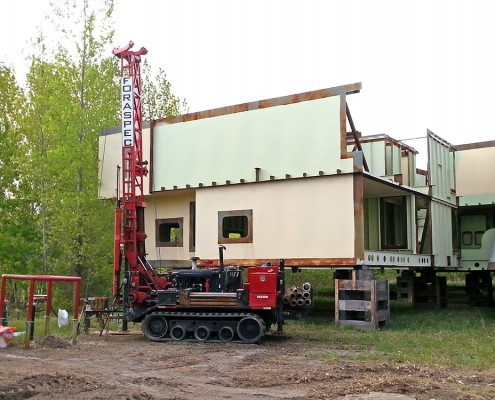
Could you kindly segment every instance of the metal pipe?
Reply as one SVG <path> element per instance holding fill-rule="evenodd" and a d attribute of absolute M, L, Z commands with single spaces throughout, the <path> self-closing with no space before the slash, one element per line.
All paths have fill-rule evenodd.
<path fill-rule="evenodd" d="M 81 281 L 80 280 L 76 282 L 76 284 L 74 288 L 74 300 L 73 321 L 72 343 L 74 345 L 76 344 L 77 336 L 77 328 L 79 311 L 80 295 L 80 285 Z"/>
<path fill-rule="evenodd" d="M 61 276 L 43 275 L 32 275 L 10 274 L 2 274 L 2 279 L 14 279 L 21 280 L 44 281 L 70 281 L 74 282 L 77 281 L 81 281 L 80 277 Z"/>
<path fill-rule="evenodd" d="M 226 247 L 222 245 L 220 245 L 219 248 L 219 255 L 220 271 L 222 271 L 223 273 L 224 267 L 224 262 L 223 251 L 226 250 Z"/>
<path fill-rule="evenodd" d="M 197 269 L 198 267 L 198 261 L 201 259 L 198 257 L 191 257 L 192 265 L 191 264 L 191 269 Z"/>

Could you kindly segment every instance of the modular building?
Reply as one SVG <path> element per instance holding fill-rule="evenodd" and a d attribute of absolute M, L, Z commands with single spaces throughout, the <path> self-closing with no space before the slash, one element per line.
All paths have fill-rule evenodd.
<path fill-rule="evenodd" d="M 361 92 L 361 83 L 347 85 L 150 121 L 143 129 L 143 148 L 150 172 L 145 181 L 147 207 L 145 212 L 147 257 L 154 267 L 189 267 L 193 257 L 199 257 L 200 263 L 219 264 L 219 246 L 226 246 L 225 262 L 243 266 L 259 265 L 284 259 L 287 267 L 351 268 L 380 267 L 414 270 L 487 270 L 491 256 L 493 261 L 495 185 L 490 173 L 493 169 L 495 147 L 493 142 L 476 146 L 465 145 L 456 147 L 428 130 L 425 139 L 428 144 L 428 167 L 424 170 L 416 167 L 416 149 L 386 135 L 362 136 L 355 128 L 347 103 L 347 96 Z M 113 198 L 116 193 L 116 166 L 121 163 L 121 140 L 120 127 L 104 130 L 100 136 L 100 197 Z"/>

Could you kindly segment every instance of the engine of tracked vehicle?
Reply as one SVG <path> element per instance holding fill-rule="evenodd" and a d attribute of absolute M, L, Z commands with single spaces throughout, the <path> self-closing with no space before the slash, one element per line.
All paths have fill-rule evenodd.
<path fill-rule="evenodd" d="M 244 287 L 243 271 L 240 267 L 234 266 L 229 267 L 208 269 L 197 269 L 173 271 L 168 275 L 168 281 L 172 283 L 172 288 L 179 289 L 189 289 L 193 292 L 235 292 Z"/>

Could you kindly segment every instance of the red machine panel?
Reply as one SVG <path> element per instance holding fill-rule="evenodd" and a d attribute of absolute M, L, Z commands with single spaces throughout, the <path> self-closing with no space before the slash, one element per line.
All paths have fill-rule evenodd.
<path fill-rule="evenodd" d="M 277 284 L 279 268 L 277 267 L 254 267 L 248 269 L 248 280 L 250 289 L 250 293 L 261 293 L 268 294 L 266 293 L 277 294 Z"/>
<path fill-rule="evenodd" d="M 273 308 L 277 306 L 277 297 L 278 297 L 277 293 L 265 293 L 267 294 L 259 293 L 249 293 L 249 306 L 253 309 L 258 309 Z"/>

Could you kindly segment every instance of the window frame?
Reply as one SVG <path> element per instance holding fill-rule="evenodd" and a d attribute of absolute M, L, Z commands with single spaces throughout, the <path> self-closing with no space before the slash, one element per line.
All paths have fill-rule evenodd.
<path fill-rule="evenodd" d="M 380 197 L 380 245 L 381 249 L 386 250 L 405 250 L 409 248 L 408 245 L 409 241 L 408 232 L 408 207 L 407 196 L 390 196 L 386 197 Z M 387 201 L 391 203 L 396 203 L 398 199 L 402 203 L 397 205 L 403 209 L 403 213 L 397 214 L 402 217 L 400 222 L 404 222 L 400 226 L 400 234 L 404 239 L 404 243 L 400 244 L 391 244 L 387 242 L 387 237 L 386 233 L 387 229 L 387 224 L 386 217 L 387 213 L 385 207 Z M 390 201 L 390 199 L 394 199 L 395 201 Z"/>
<path fill-rule="evenodd" d="M 190 204 L 189 211 L 189 252 L 195 252 L 196 242 L 196 201 L 192 201 L 188 204 Z"/>
<path fill-rule="evenodd" d="M 473 232 L 471 231 L 463 231 L 461 237 L 461 242 L 462 246 L 472 246 L 474 243 L 473 236 Z"/>
<path fill-rule="evenodd" d="M 474 234 L 474 245 L 479 246 L 480 249 L 482 245 L 482 239 L 485 232 L 486 231 L 475 231 Z"/>
<path fill-rule="evenodd" d="M 224 244 L 247 243 L 253 243 L 253 209 L 249 209 L 245 210 L 220 211 L 218 213 L 218 244 Z M 245 237 L 235 238 L 225 238 L 223 235 L 223 220 L 227 217 L 247 217 L 247 234 Z"/>
<path fill-rule="evenodd" d="M 183 217 L 178 217 L 174 218 L 155 219 L 155 241 L 157 247 L 183 247 L 183 227 L 184 229 L 183 221 Z M 166 242 L 160 241 L 160 224 L 179 224 L 179 231 L 178 240 L 175 242 Z"/>

